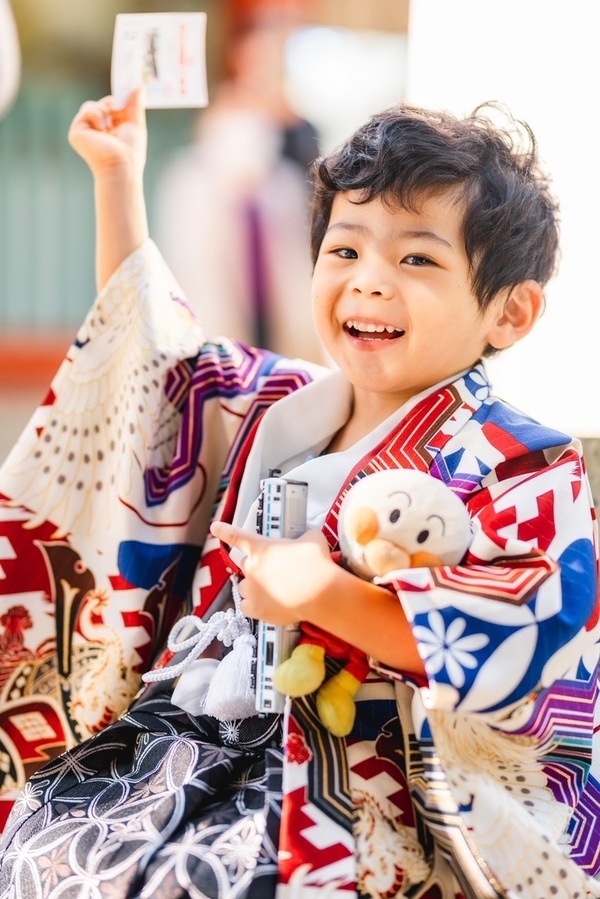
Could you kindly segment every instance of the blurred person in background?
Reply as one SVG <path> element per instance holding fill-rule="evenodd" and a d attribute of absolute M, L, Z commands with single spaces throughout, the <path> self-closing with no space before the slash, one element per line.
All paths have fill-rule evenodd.
<path fill-rule="evenodd" d="M 285 45 L 291 29 L 300 23 L 297 4 L 270 1 L 232 4 L 225 49 L 225 73 L 198 124 L 195 142 L 175 155 L 158 180 L 155 230 L 158 242 L 192 306 L 201 313 L 208 333 L 234 335 L 237 339 L 287 354 L 324 362 L 324 352 L 306 316 L 311 274 L 308 246 L 307 213 L 310 188 L 308 168 L 320 150 L 317 129 L 295 112 L 286 96 L 284 70 Z M 213 299 L 207 309 L 206 297 Z"/>
<path fill-rule="evenodd" d="M 20 53 L 17 33 L 10 5 L 8 0 L 0 0 L 0 117 L 4 114 L 10 106 L 16 95 L 20 77 Z"/>

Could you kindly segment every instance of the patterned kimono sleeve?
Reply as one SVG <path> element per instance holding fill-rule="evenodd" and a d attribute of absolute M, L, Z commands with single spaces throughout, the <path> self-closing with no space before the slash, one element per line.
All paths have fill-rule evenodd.
<path fill-rule="evenodd" d="M 49 393 L 16 444 L 0 474 L 0 490 L 13 501 L 25 506 L 34 512 L 30 527 L 45 521 L 52 522 L 61 535 L 75 532 L 92 533 L 98 525 L 100 515 L 106 523 L 106 510 L 117 501 L 118 494 L 131 487 L 136 459 L 139 466 L 164 462 L 174 430 L 173 417 L 169 422 L 162 387 L 168 370 L 182 358 L 196 355 L 204 339 L 199 325 L 185 305 L 177 285 L 152 242 L 148 241 L 121 264 L 95 301 L 53 381 Z"/>
<path fill-rule="evenodd" d="M 17 791 L 40 764 L 107 726 L 130 704 L 176 616 L 190 609 L 193 575 L 223 481 L 222 468 L 233 446 L 265 406 L 311 378 L 309 372 L 274 355 L 225 340 L 208 342 L 155 245 L 149 240 L 122 263 L 97 298 L 46 395 L 0 470 L 0 826 Z M 295 372 L 282 384 L 281 369 Z"/>
<path fill-rule="evenodd" d="M 409 618 L 429 682 L 421 694 L 426 707 L 467 712 L 497 712 L 518 704 L 560 679 L 576 673 L 582 660 L 593 666 L 598 630 L 596 530 L 589 489 L 578 447 L 574 444 L 552 453 L 553 461 L 538 470 L 532 470 L 532 459 L 513 460 L 509 476 L 477 492 L 469 501 L 474 536 L 464 565 L 398 572 L 389 577 Z"/>
<path fill-rule="evenodd" d="M 55 527 L 52 535 L 104 542 L 108 522 L 114 530 L 116 510 L 121 507 L 133 512 L 133 529 L 150 529 L 158 543 L 163 542 L 158 529 L 169 527 L 169 541 L 175 532 L 186 536 L 193 530 L 195 543 L 201 545 L 207 527 L 196 529 L 199 505 L 207 522 L 214 506 L 223 464 L 248 413 L 251 419 L 282 394 L 311 379 L 310 364 L 281 386 L 280 370 L 294 368 L 272 352 L 253 349 L 224 338 L 208 342 L 155 245 L 149 240 L 120 265 L 95 302 L 52 383 L 51 388 L 0 471 L 0 490 L 11 505 L 24 505 L 31 513 L 28 529 L 47 522 Z"/>

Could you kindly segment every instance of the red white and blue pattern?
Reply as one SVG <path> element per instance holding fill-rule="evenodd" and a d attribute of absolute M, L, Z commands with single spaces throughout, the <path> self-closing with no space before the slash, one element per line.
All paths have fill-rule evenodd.
<path fill-rule="evenodd" d="M 17 798 L 0 850 L 0 897 L 59 896 L 87 890 L 90 896 L 223 897 L 414 897 L 419 899 L 503 897 L 600 897 L 600 718 L 598 698 L 599 623 L 596 522 L 579 445 L 568 436 L 543 427 L 492 396 L 482 365 L 424 397 L 347 473 L 323 529 L 335 552 L 339 506 L 351 484 L 379 469 L 409 466 L 448 483 L 468 506 L 474 532 L 469 554 L 460 566 L 397 572 L 389 579 L 410 620 L 426 669 L 427 683 L 417 683 L 372 661 L 372 671 L 357 698 L 357 722 L 348 739 L 335 739 L 320 726 L 312 696 L 290 703 L 285 715 L 222 723 L 184 713 L 170 702 L 171 685 L 151 685 L 132 703 L 142 675 L 159 653 L 172 620 L 194 607 L 198 614 L 210 613 L 228 598 L 228 572 L 220 546 L 206 534 L 216 509 L 231 517 L 249 453 L 264 425 L 263 412 L 275 403 L 294 417 L 294 403 L 313 378 L 327 391 L 327 371 L 224 341 L 205 342 L 154 246 L 149 242 L 121 266 L 95 305 L 42 405 L 0 473 L 0 779 L 5 818 Z"/>

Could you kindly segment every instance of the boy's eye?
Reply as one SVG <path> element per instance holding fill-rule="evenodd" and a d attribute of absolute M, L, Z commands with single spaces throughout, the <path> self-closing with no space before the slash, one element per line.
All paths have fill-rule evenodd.
<path fill-rule="evenodd" d="M 347 247 L 341 247 L 343 248 L 338 248 L 334 251 L 336 255 L 340 256 L 341 258 L 348 259 L 353 259 L 357 258 L 357 254 L 355 250 Z"/>
<path fill-rule="evenodd" d="M 429 265 L 433 264 L 431 259 L 427 257 L 421 255 L 415 254 L 411 254 L 407 256 L 401 261 L 407 264 L 413 266 L 422 266 Z"/>

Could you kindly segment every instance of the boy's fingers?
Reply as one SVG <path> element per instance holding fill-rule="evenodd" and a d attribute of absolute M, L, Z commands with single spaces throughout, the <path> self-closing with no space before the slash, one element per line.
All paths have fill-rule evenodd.
<path fill-rule="evenodd" d="M 124 107 L 124 111 L 127 119 L 135 122 L 139 124 L 143 124 L 145 118 L 144 95 L 144 87 L 137 87 L 129 94 Z"/>
<path fill-rule="evenodd" d="M 80 108 L 74 120 L 74 124 L 78 125 L 84 123 L 98 130 L 104 129 L 106 122 L 106 114 L 100 102 L 92 101 L 86 101 Z"/>
<path fill-rule="evenodd" d="M 244 530 L 233 526 L 227 523 L 218 521 L 211 524 L 210 530 L 213 535 L 231 547 L 239 550 L 246 555 L 249 555 L 256 542 L 259 537 Z"/>

